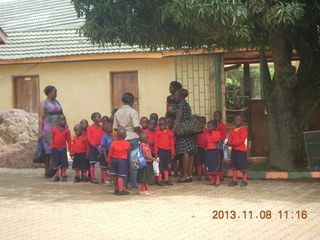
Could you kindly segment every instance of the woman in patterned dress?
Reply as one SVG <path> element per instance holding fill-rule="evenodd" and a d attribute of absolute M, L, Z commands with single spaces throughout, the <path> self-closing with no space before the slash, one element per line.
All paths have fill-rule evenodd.
<path fill-rule="evenodd" d="M 196 146 L 196 136 L 186 136 L 178 137 L 178 135 L 176 139 L 175 150 L 175 155 L 183 155 L 183 176 L 176 182 L 180 183 L 192 181 L 192 172 L 194 159 L 194 155 L 197 149 Z M 188 95 L 188 90 L 184 89 L 180 89 L 176 91 L 175 96 L 176 100 L 178 103 L 176 118 L 175 123 L 173 128 L 173 132 L 175 131 L 177 124 L 186 121 L 191 121 L 192 117 L 190 105 L 184 100 Z"/>
<path fill-rule="evenodd" d="M 63 114 L 62 107 L 56 99 L 57 95 L 57 89 L 53 86 L 47 86 L 44 90 L 47 97 L 45 100 L 40 103 L 38 116 L 39 118 L 39 127 L 38 138 L 41 139 L 44 147 L 46 156 L 45 167 L 45 172 L 43 176 L 48 177 L 46 173 L 50 165 L 51 152 L 50 147 L 51 140 L 52 136 L 52 128 L 58 124 L 58 115 Z"/>

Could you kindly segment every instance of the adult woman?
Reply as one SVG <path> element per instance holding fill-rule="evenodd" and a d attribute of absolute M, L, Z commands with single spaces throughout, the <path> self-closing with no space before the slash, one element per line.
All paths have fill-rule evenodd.
<path fill-rule="evenodd" d="M 132 107 L 134 103 L 134 95 L 128 92 L 123 94 L 122 99 L 123 105 L 116 112 L 114 116 L 113 128 L 117 131 L 117 128 L 121 127 L 125 129 L 127 134 L 126 139 L 130 144 L 132 150 L 139 146 L 139 133 L 141 132 L 140 121 L 138 112 L 134 109 Z M 130 163 L 130 181 L 132 189 L 138 188 L 137 178 L 138 170 L 133 168 Z M 127 179 L 125 179 L 125 183 L 127 186 Z"/>
<path fill-rule="evenodd" d="M 171 94 L 167 98 L 166 106 L 167 105 L 165 117 L 168 118 L 176 119 L 177 107 L 178 103 L 175 98 L 175 92 L 180 89 L 182 88 L 182 84 L 176 81 L 172 81 L 169 86 L 169 90 Z"/>
<path fill-rule="evenodd" d="M 192 181 L 192 174 L 194 159 L 194 153 L 196 153 L 196 136 L 181 136 L 180 138 L 178 135 L 176 139 L 175 152 L 176 155 L 183 155 L 183 175 L 177 182 L 179 183 Z M 175 94 L 176 101 L 178 102 L 177 112 L 174 126 L 172 131 L 175 131 L 178 123 L 182 123 L 185 121 L 191 121 L 192 119 L 191 109 L 189 105 L 185 100 L 188 95 L 188 90 L 184 89 L 178 89 Z"/>
<path fill-rule="evenodd" d="M 45 172 L 43 176 L 48 177 L 46 174 L 50 164 L 51 153 L 50 146 L 52 135 L 52 128 L 58 124 L 58 116 L 63 113 L 62 108 L 58 101 L 56 100 L 57 94 L 57 89 L 53 86 L 48 85 L 44 90 L 45 95 L 46 94 L 47 98 L 40 103 L 38 115 L 39 121 L 39 127 L 38 138 L 41 139 L 44 147 L 46 156 L 45 167 Z"/>

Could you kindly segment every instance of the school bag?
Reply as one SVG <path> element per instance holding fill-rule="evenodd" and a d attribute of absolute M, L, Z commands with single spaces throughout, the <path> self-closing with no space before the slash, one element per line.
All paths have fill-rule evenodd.
<path fill-rule="evenodd" d="M 143 146 L 139 146 L 131 152 L 130 157 L 130 161 L 134 169 L 141 169 L 147 166 L 147 162 L 143 154 L 142 150 Z"/>

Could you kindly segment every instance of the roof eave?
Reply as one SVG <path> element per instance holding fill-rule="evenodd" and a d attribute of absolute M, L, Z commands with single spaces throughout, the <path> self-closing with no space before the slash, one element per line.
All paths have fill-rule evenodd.
<path fill-rule="evenodd" d="M 2 29 L 1 27 L 0 29 L 0 44 L 2 44 L 6 43 L 7 39 L 7 35 Z"/>

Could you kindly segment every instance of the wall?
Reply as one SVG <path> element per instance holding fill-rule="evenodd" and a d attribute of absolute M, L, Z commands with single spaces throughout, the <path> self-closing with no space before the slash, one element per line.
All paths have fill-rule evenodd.
<path fill-rule="evenodd" d="M 166 98 L 169 94 L 169 83 L 175 80 L 174 62 L 173 58 L 167 58 L 163 59 L 145 59 L 123 60 L 103 61 L 81 62 L 59 63 L 31 64 L 7 65 L 0 65 L 0 111 L 6 111 L 13 108 L 12 76 L 39 75 L 40 89 L 40 100 L 45 99 L 45 95 L 42 90 L 48 85 L 54 85 L 58 90 L 58 95 L 57 99 L 61 104 L 70 126 L 72 126 L 83 118 L 90 119 L 91 113 L 97 111 L 104 115 L 110 115 L 111 111 L 110 72 L 133 71 L 138 71 L 138 76 L 140 116 L 148 116 L 152 112 L 157 112 L 160 116 L 164 116 L 166 105 Z"/>

